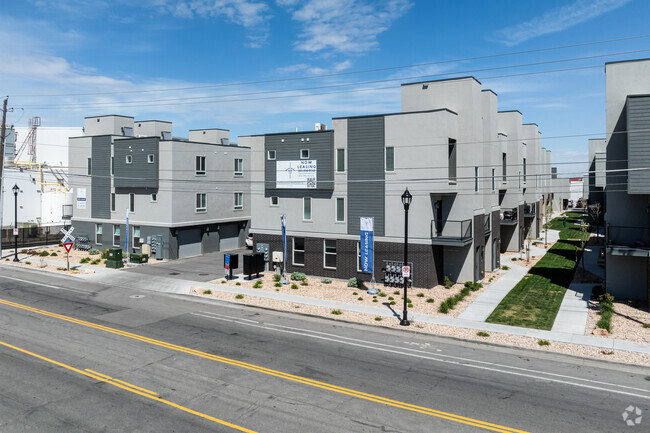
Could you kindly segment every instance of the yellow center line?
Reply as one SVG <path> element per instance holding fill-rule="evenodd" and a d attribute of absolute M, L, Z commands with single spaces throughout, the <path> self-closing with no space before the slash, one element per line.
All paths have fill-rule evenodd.
<path fill-rule="evenodd" d="M 108 376 L 94 371 L 90 369 L 85 369 L 85 371 L 101 376 L 105 377 L 105 378 L 122 384 L 141 391 L 154 395 L 158 395 L 156 392 L 140 387 L 125 381 Z"/>
<path fill-rule="evenodd" d="M 497 432 L 508 433 L 528 433 L 528 432 L 450 413 L 389 399 L 383 397 L 354 390 L 290 374 L 260 366 L 243 362 L 228 358 L 219 356 L 135 334 L 62 315 L 1 299 L 0 303 L 5 305 L 88 327 L 133 339 L 154 345 L 227 364 L 292 381 L 378 403 L 428 415 Z"/>
<path fill-rule="evenodd" d="M 0 345 L 4 346 L 39 359 L 56 365 L 75 372 L 112 385 L 125 390 L 173 407 L 219 424 L 224 425 L 243 432 L 250 433 L 257 433 L 254 431 L 211 416 L 188 408 L 169 401 L 132 388 L 133 385 L 126 386 L 117 382 L 122 382 L 91 370 L 84 371 L 68 365 L 4 342 L 0 341 Z"/>

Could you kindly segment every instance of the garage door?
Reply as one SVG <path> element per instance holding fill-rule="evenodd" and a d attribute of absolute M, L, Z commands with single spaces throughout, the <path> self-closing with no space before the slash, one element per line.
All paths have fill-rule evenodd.
<path fill-rule="evenodd" d="M 178 235 L 179 254 L 179 258 L 183 258 L 188 257 L 199 255 L 202 253 L 201 242 L 201 229 L 187 229 L 185 230 L 179 230 Z"/>
<path fill-rule="evenodd" d="M 226 225 L 222 225 L 220 229 L 220 250 L 223 251 L 239 248 L 239 224 L 228 224 Z"/>

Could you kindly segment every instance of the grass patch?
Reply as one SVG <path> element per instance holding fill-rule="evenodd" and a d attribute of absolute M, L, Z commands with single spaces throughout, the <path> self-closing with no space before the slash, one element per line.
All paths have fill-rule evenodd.
<path fill-rule="evenodd" d="M 30 265 L 32 263 L 30 261 L 26 261 L 25 263 L 26 265 Z"/>
<path fill-rule="evenodd" d="M 100 263 L 101 261 L 101 259 L 97 259 L 93 260 L 89 263 L 92 265 L 96 265 Z"/>
<path fill-rule="evenodd" d="M 236 282 L 235 285 L 237 286 L 241 286 L 241 283 L 240 282 Z"/>
<path fill-rule="evenodd" d="M 282 287 L 282 284 L 278 282 L 277 281 L 274 285 L 274 287 Z"/>
<path fill-rule="evenodd" d="M 60 271 L 67 271 L 67 268 L 63 267 L 57 267 L 56 269 Z"/>
<path fill-rule="evenodd" d="M 252 287 L 252 288 L 257 289 L 262 288 L 262 280 L 257 280 Z"/>
<path fill-rule="evenodd" d="M 91 259 L 90 257 L 87 257 L 80 259 L 79 263 L 82 264 L 88 263 L 92 260 Z"/>
<path fill-rule="evenodd" d="M 331 314 L 335 315 L 339 315 L 343 314 L 341 310 L 339 309 L 335 309 L 331 311 Z"/>
<path fill-rule="evenodd" d="M 291 284 L 290 288 L 294 290 L 297 290 L 299 288 L 298 285 L 297 286 L 294 282 L 293 284 Z"/>
<path fill-rule="evenodd" d="M 238 294 L 234 297 L 237 299 L 243 299 L 244 297 L 244 295 L 242 294 Z"/>
<path fill-rule="evenodd" d="M 510 269 L 508 266 L 505 265 L 501 267 L 501 269 L 506 271 Z"/>
<path fill-rule="evenodd" d="M 611 321 L 614 310 L 613 300 L 614 300 L 613 296 L 606 293 L 599 297 L 599 312 L 600 316 L 601 316 L 596 325 L 599 328 L 607 330 L 609 332 L 611 332 Z"/>
<path fill-rule="evenodd" d="M 477 336 L 484 337 L 489 337 L 490 335 L 490 334 L 484 331 L 478 331 L 477 334 Z"/>
<path fill-rule="evenodd" d="M 415 296 L 420 297 L 424 297 L 425 296 L 424 293 L 419 293 Z"/>

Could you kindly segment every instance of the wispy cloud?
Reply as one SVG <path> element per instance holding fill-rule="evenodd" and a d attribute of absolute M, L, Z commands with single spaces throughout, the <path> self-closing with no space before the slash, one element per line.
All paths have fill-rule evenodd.
<path fill-rule="evenodd" d="M 295 44 L 295 48 L 300 51 L 313 52 L 363 53 L 375 49 L 378 45 L 377 36 L 390 28 L 391 24 L 405 14 L 413 4 L 408 0 L 359 1 L 351 0 L 276 0 L 277 5 L 289 8 L 293 19 L 301 24 L 301 32 L 298 40 Z"/>
<path fill-rule="evenodd" d="M 574 3 L 552 9 L 543 14 L 528 21 L 504 28 L 494 33 L 494 39 L 507 46 L 512 46 L 542 35 L 562 31 L 578 24 L 582 23 L 619 8 L 630 2 L 632 0 L 577 0 Z"/>
<path fill-rule="evenodd" d="M 266 21 L 269 17 L 269 7 L 266 3 L 258 1 L 238 0 L 152 0 L 151 4 L 160 11 L 168 13 L 175 16 L 184 18 L 201 17 L 225 17 L 232 22 L 247 27 L 252 27 L 260 24 Z"/>
<path fill-rule="evenodd" d="M 321 67 L 315 66 L 305 63 L 296 64 L 278 68 L 275 71 L 281 75 L 286 75 L 298 73 L 305 73 L 311 75 L 320 75 L 343 72 L 351 67 L 352 63 L 350 60 L 345 60 L 334 64 L 328 67 Z"/>

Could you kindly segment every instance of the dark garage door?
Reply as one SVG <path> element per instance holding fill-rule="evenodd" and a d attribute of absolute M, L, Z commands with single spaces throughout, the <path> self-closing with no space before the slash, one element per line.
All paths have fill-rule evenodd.
<path fill-rule="evenodd" d="M 225 251 L 238 248 L 239 246 L 239 224 L 227 224 L 221 226 L 220 231 L 220 250 Z"/>
<path fill-rule="evenodd" d="M 178 231 L 179 258 L 182 258 L 200 255 L 202 253 L 201 242 L 201 229 L 200 228 L 196 229 L 187 229 Z"/>

